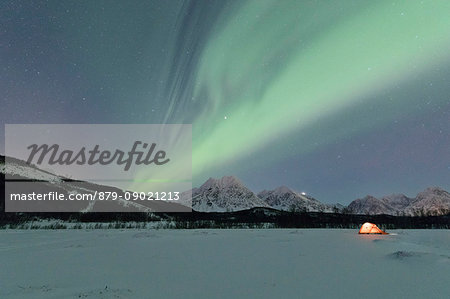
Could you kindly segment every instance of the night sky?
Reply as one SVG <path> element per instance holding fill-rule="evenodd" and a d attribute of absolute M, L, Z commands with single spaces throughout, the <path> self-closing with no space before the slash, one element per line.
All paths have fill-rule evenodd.
<path fill-rule="evenodd" d="M 180 123 L 193 124 L 193 169 L 194 187 L 209 178 L 235 174 L 254 191 L 285 185 L 310 194 L 323 202 L 348 204 L 353 199 L 370 194 L 377 196 L 400 192 L 412 196 L 429 186 L 439 186 L 450 191 L 450 1 L 204 1 L 2 1 L 0 5 L 0 79 L 1 101 L 0 118 L 3 123 Z M 4 154 L 4 133 L 1 129 L 1 147 Z"/>

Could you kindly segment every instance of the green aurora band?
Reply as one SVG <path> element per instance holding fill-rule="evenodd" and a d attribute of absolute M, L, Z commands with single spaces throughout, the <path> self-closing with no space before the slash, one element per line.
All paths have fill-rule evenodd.
<path fill-rule="evenodd" d="M 201 56 L 196 76 L 193 100 L 206 100 L 206 109 L 193 121 L 193 176 L 206 174 L 213 168 L 241 160 L 279 138 L 302 133 L 316 123 L 322 121 L 373 94 L 408 80 L 415 74 L 424 72 L 448 59 L 450 46 L 450 1 L 440 1 L 378 1 L 369 3 L 364 1 L 353 3 L 321 2 L 313 5 L 306 1 L 249 1 L 224 13 L 218 20 Z M 321 142 L 328 142 L 350 132 L 339 127 L 325 136 Z M 314 145 L 304 145 L 298 149 L 297 155 L 313 151 Z M 358 123 L 356 132 L 363 130 L 366 124 Z M 402 105 L 408 105 L 406 99 Z"/>

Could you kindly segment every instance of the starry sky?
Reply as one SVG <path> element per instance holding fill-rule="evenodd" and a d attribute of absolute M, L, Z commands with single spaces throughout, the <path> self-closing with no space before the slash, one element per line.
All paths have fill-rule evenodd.
<path fill-rule="evenodd" d="M 255 1 L 3 1 L 0 5 L 0 79 L 1 101 L 0 118 L 3 123 L 111 123 L 115 124 L 176 123 L 193 124 L 193 183 L 196 187 L 210 177 L 236 175 L 254 191 L 286 185 L 296 190 L 306 192 L 324 202 L 348 204 L 351 200 L 368 194 L 380 196 L 392 193 L 403 193 L 412 196 L 429 186 L 439 186 L 450 191 L 450 17 L 450 1 Z M 1 147 L 4 154 L 4 130 L 0 130 Z"/>

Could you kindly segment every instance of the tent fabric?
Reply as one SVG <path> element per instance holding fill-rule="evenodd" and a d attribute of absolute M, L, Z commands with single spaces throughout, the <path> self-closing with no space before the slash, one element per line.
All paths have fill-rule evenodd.
<path fill-rule="evenodd" d="M 359 234 L 389 234 L 379 229 L 375 224 L 367 222 L 363 224 L 360 229 Z"/>

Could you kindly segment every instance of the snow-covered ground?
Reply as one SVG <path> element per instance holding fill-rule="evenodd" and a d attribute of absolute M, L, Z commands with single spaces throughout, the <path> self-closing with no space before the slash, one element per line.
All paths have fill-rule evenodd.
<path fill-rule="evenodd" d="M 274 298 L 450 298 L 450 230 L 404 230 L 392 231 L 397 235 L 377 236 L 357 235 L 357 230 L 288 229 L 270 230 L 31 230 L 0 230 L 0 298 Z"/>

